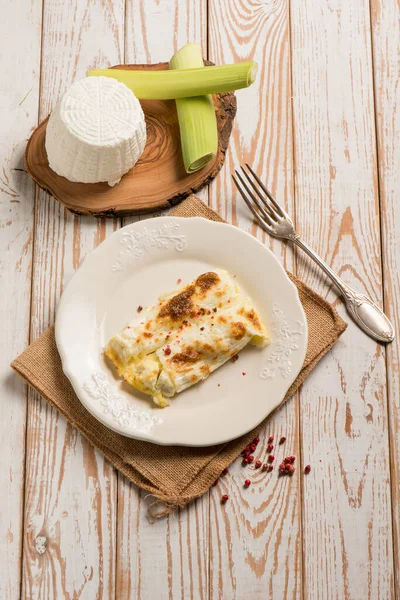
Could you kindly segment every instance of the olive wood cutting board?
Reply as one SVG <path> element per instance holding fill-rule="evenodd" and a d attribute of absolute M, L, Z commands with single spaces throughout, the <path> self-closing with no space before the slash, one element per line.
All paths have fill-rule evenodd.
<path fill-rule="evenodd" d="M 184 168 L 181 152 L 180 137 L 175 101 L 141 100 L 147 127 L 147 140 L 145 150 L 134 168 L 124 175 L 119 183 L 112 187 L 105 183 L 88 184 L 72 182 L 57 174 L 49 167 L 45 146 L 45 134 L 48 117 L 36 128 L 28 142 L 25 154 L 25 165 L 27 170 L 38 185 L 76 214 L 99 216 L 124 216 L 164 209 L 176 204 L 208 183 L 215 177 L 223 165 L 236 111 L 236 98 L 233 92 L 214 95 L 219 137 L 217 156 L 202 169 L 192 174 L 187 174 Z M 112 68 L 125 69 L 168 70 L 168 62 L 155 64 L 118 65 Z M 205 61 L 206 65 L 213 64 Z"/>

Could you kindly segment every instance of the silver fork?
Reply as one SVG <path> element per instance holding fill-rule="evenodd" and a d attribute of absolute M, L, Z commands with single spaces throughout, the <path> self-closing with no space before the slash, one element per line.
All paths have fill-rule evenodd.
<path fill-rule="evenodd" d="M 246 164 L 247 171 L 241 166 L 243 176 L 237 169 L 232 177 L 235 184 L 247 205 L 261 226 L 271 235 L 278 238 L 289 240 L 304 250 L 322 269 L 342 294 L 348 312 L 360 328 L 371 337 L 381 342 L 392 342 L 395 336 L 393 326 L 388 318 L 372 300 L 363 294 L 357 292 L 344 282 L 299 236 L 290 217 L 277 202 L 248 164 Z"/>

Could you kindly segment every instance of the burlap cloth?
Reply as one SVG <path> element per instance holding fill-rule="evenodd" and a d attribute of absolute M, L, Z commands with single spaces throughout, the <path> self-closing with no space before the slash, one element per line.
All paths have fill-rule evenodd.
<path fill-rule="evenodd" d="M 54 336 L 54 328 L 51 327 L 22 353 L 12 364 L 13 369 L 22 377 L 53 407 L 58 409 L 67 420 L 72 424 L 97 448 L 102 451 L 109 461 L 131 481 L 141 488 L 149 491 L 157 500 L 150 505 L 148 513 L 150 520 L 167 514 L 176 507 L 181 507 L 205 492 L 222 472 L 265 425 L 265 421 L 245 436 L 222 445 L 200 448 L 173 446 L 164 447 L 131 439 L 114 432 L 102 425 L 86 410 L 78 399 L 63 371 Z M 336 341 L 347 327 L 334 308 L 295 277 L 289 274 L 296 285 L 307 318 L 309 335 L 307 352 L 302 370 L 286 395 L 282 403 L 294 393 L 317 363 Z M 200 216 L 216 221 L 222 221 L 221 217 L 207 207 L 195 196 L 191 196 L 178 206 L 171 214 L 182 217 Z"/>

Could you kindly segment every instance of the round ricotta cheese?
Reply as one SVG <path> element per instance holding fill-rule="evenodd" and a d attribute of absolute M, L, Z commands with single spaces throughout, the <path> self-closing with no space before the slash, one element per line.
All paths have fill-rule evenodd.
<path fill-rule="evenodd" d="M 71 181 L 86 183 L 107 182 L 111 187 L 119 182 L 122 176 L 133 167 L 143 152 L 146 141 L 146 126 L 143 112 L 140 103 L 132 91 L 124 84 L 108 77 L 88 77 L 74 83 L 64 94 L 52 112 L 47 124 L 45 144 L 49 163 L 52 170 Z"/>

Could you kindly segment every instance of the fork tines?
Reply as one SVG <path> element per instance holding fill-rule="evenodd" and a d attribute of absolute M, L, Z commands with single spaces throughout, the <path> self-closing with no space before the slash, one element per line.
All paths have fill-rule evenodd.
<path fill-rule="evenodd" d="M 265 186 L 250 166 L 246 163 L 247 170 L 242 166 L 240 167 L 243 175 L 237 169 L 232 176 L 233 180 L 238 190 L 249 208 L 255 217 L 268 232 L 275 234 L 274 227 L 282 218 L 289 218 L 287 214 L 276 201 L 269 190 Z"/>

